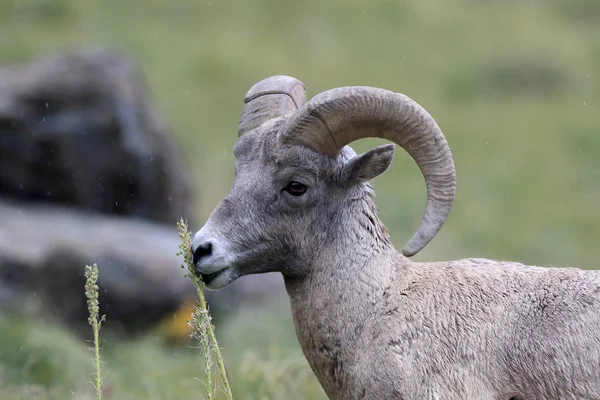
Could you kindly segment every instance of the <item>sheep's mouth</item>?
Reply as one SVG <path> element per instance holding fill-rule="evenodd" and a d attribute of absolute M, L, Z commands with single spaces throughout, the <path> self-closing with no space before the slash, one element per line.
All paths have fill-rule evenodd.
<path fill-rule="evenodd" d="M 200 273 L 201 278 L 204 284 L 207 285 L 208 285 L 213 281 L 227 269 L 223 269 L 223 270 L 216 271 L 216 272 L 208 274 L 204 274 Z"/>

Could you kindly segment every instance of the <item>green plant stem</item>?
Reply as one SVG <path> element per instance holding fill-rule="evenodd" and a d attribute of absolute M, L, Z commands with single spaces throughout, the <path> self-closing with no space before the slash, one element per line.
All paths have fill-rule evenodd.
<path fill-rule="evenodd" d="M 85 266 L 85 273 L 86 280 L 85 289 L 85 295 L 86 295 L 89 314 L 88 321 L 91 326 L 92 326 L 94 335 L 94 354 L 95 352 L 94 362 L 96 371 L 95 382 L 95 387 L 98 400 L 102 400 L 102 385 L 100 348 L 99 339 L 99 333 L 102 323 L 105 319 L 104 315 L 99 318 L 99 288 L 97 285 L 97 281 L 99 273 L 96 263 L 91 266 Z"/>
<path fill-rule="evenodd" d="M 187 265 L 188 272 L 188 276 L 192 281 L 196 289 L 200 305 L 202 311 L 201 316 L 206 319 L 201 325 L 205 327 L 209 337 L 211 345 L 215 353 L 220 374 L 227 400 L 233 400 L 232 394 L 223 359 L 214 330 L 214 328 L 210 320 L 210 315 L 207 306 L 203 289 L 203 281 L 196 275 L 191 248 L 191 239 L 187 224 L 181 219 L 178 224 L 179 234 L 182 239 L 182 245 L 180 245 L 180 255 L 183 255 L 184 260 Z M 210 369 L 205 372 L 210 375 Z"/>
<path fill-rule="evenodd" d="M 95 352 L 96 376 L 97 399 L 100 400 L 102 399 L 101 379 L 100 358 L 99 334 L 98 324 L 96 321 L 93 328 L 94 332 Z"/>
<path fill-rule="evenodd" d="M 210 353 L 209 351 L 205 351 L 204 356 L 205 381 L 206 389 L 208 400 L 212 400 L 212 376 L 211 372 Z"/>
<path fill-rule="evenodd" d="M 205 381 L 205 389 L 207 394 L 208 400 L 212 400 L 213 396 L 211 358 L 211 345 L 206 324 L 207 317 L 204 315 L 204 311 L 195 305 L 192 315 L 192 319 L 188 323 L 192 331 L 192 336 L 200 343 L 200 347 L 202 351 L 204 361 Z"/>
<path fill-rule="evenodd" d="M 208 334 L 215 352 L 216 354 L 217 362 L 224 387 L 226 396 L 228 400 L 232 400 L 233 398 L 228 379 L 223 358 L 221 354 L 219 345 L 216 338 L 214 330 L 209 318 L 208 319 L 207 328 Z M 201 286 L 200 279 L 196 278 L 194 284 L 196 288 L 200 302 L 200 305 L 203 310 L 207 310 L 207 307 L 204 294 Z M 208 312 L 206 315 L 208 316 Z"/>

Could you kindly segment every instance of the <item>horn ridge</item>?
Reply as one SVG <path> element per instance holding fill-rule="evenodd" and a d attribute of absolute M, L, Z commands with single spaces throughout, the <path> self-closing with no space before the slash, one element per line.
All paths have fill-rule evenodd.
<path fill-rule="evenodd" d="M 267 121 L 276 118 L 289 115 L 293 113 L 306 102 L 306 92 L 304 84 L 299 80 L 293 77 L 284 75 L 276 75 L 264 79 L 256 83 L 249 89 L 244 98 L 244 103 L 238 128 L 238 138 L 256 128 Z"/>
<path fill-rule="evenodd" d="M 429 243 L 438 232 L 448 215 L 454 199 L 456 187 L 456 177 L 455 168 L 451 152 L 445 137 L 433 117 L 415 101 L 403 94 L 383 89 L 365 86 L 350 86 L 331 89 L 319 94 L 306 103 L 281 126 L 278 134 L 281 141 L 304 145 L 334 158 L 342 147 L 358 139 L 372 137 L 388 139 L 404 148 L 418 165 L 424 177 L 427 190 L 427 202 L 425 211 L 417 230 L 403 250 L 404 256 L 413 256 Z"/>

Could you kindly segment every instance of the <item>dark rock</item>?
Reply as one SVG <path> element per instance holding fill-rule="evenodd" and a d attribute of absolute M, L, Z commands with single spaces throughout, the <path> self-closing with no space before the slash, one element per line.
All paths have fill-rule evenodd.
<path fill-rule="evenodd" d="M 76 52 L 55 53 L 27 63 L 0 67 L 0 195 L 18 199 L 43 201 L 63 204 L 95 212 L 135 216 L 155 221 L 174 224 L 182 217 L 189 219 L 192 191 L 188 173 L 182 161 L 182 156 L 170 138 L 169 133 L 150 102 L 150 97 L 140 72 L 132 60 L 120 53 L 106 50 L 89 50 Z"/>
<path fill-rule="evenodd" d="M 177 256 L 179 241 L 175 224 L 182 217 L 195 226 L 191 210 L 192 186 L 180 153 L 151 103 L 140 72 L 132 60 L 122 54 L 106 50 L 90 50 L 75 52 L 55 53 L 27 63 L 0 67 L 0 311 L 38 316 L 46 315 L 87 330 L 87 307 L 84 292 L 84 266 L 98 263 L 101 313 L 107 313 L 107 327 L 136 333 L 154 324 L 196 296 L 195 290 L 180 267 L 182 260 Z M 206 293 L 214 316 L 284 293 L 281 276 L 272 274 L 242 278 L 224 290 Z"/>

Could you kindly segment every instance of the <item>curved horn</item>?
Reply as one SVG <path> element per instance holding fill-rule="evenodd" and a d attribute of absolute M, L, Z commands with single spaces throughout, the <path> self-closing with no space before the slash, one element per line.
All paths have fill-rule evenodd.
<path fill-rule="evenodd" d="M 303 144 L 329 156 L 336 156 L 342 147 L 358 139 L 370 137 L 384 138 L 392 141 L 404 148 L 416 162 L 424 177 L 427 189 L 427 202 L 425 212 L 417 230 L 403 250 L 404 256 L 413 256 L 428 244 L 438 232 L 446 219 L 452 205 L 455 193 L 456 177 L 453 159 L 445 137 L 435 121 L 424 108 L 405 95 L 378 88 L 357 86 L 337 88 L 323 92 L 313 98 L 288 119 L 279 131 L 280 139 L 285 142 Z"/>
<path fill-rule="evenodd" d="M 306 102 L 306 93 L 304 84 L 297 79 L 289 76 L 278 75 L 266 78 L 260 81 L 251 87 L 244 98 L 244 104 L 240 121 L 238 128 L 238 137 L 259 126 L 268 120 L 293 113 Z"/>

